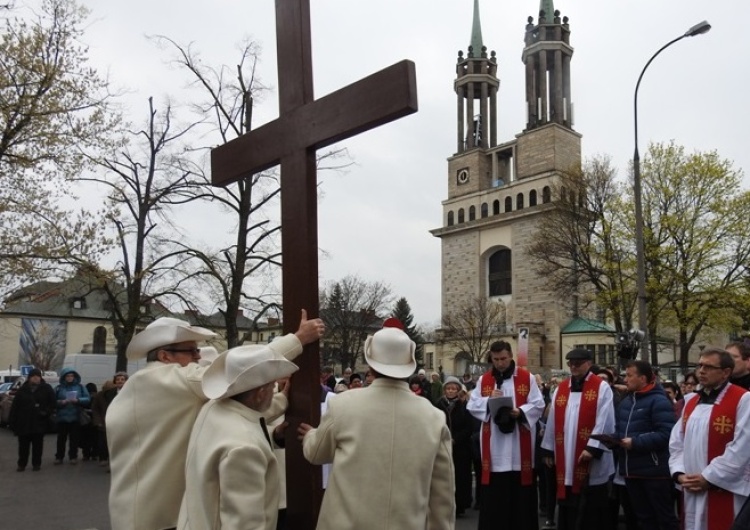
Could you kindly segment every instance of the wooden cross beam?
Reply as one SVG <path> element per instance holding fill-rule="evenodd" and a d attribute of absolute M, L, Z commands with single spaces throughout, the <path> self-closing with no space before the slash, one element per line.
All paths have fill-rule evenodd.
<path fill-rule="evenodd" d="M 281 171 L 282 271 L 283 320 L 285 332 L 294 332 L 299 321 L 300 309 L 306 308 L 311 318 L 319 315 L 318 276 L 316 150 L 417 111 L 416 77 L 414 63 L 403 61 L 317 100 L 313 97 L 313 87 L 309 0 L 276 0 L 276 17 L 280 118 L 214 149 L 211 154 L 213 185 L 222 186 L 280 164 Z M 293 379 L 287 420 L 290 424 L 287 434 L 287 527 L 297 530 L 314 530 L 323 493 L 320 469 L 309 465 L 302 455 L 301 445 L 296 438 L 296 427 L 301 421 L 318 423 L 320 414 L 320 365 L 318 344 L 307 346 L 305 353 L 297 359 L 300 369 Z"/>

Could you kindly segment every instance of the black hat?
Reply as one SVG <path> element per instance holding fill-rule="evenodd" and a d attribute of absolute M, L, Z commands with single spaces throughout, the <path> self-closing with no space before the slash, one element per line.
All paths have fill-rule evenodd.
<path fill-rule="evenodd" d="M 582 348 L 575 348 L 566 354 L 566 360 L 584 360 L 593 361 L 593 354 L 590 350 Z"/>
<path fill-rule="evenodd" d="M 511 417 L 512 408 L 508 407 L 502 407 L 497 410 L 493 419 L 495 424 L 497 425 L 499 429 L 502 433 L 507 434 L 512 433 L 515 427 L 516 420 Z"/>

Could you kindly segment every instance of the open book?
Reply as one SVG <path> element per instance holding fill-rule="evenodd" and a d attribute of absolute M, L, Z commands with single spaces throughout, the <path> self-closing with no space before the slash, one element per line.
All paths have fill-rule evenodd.
<path fill-rule="evenodd" d="M 500 397 L 488 398 L 488 408 L 490 413 L 490 417 L 494 418 L 498 410 L 505 407 L 509 408 L 513 408 L 513 398 L 509 396 L 504 396 Z"/>

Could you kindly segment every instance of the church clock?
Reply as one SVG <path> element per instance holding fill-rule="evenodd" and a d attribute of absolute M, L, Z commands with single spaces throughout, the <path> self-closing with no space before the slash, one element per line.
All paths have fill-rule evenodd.
<path fill-rule="evenodd" d="M 459 170 L 457 174 L 457 184 L 460 185 L 465 184 L 469 182 L 469 171 L 468 167 L 463 169 Z"/>

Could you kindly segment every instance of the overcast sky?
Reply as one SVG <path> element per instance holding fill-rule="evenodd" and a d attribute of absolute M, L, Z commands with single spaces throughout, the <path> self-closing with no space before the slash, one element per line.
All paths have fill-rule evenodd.
<path fill-rule="evenodd" d="M 321 175 L 323 194 L 319 209 L 319 243 L 329 256 L 319 265 L 323 281 L 339 279 L 348 274 L 390 283 L 395 295 L 408 298 L 418 322 L 434 322 L 440 317 L 440 241 L 427 232 L 441 225 L 441 202 L 447 195 L 447 158 L 455 152 L 456 109 L 453 88 L 457 50 L 467 50 L 471 31 L 473 0 L 311 0 L 315 93 L 317 98 L 403 59 L 416 62 L 420 112 L 345 142 L 357 164 L 345 175 Z M 639 107 L 641 154 L 648 141 L 674 140 L 690 149 L 716 149 L 738 167 L 750 170 L 748 75 L 748 2 L 740 0 L 630 0 L 617 2 L 597 0 L 557 0 L 554 6 L 570 19 L 571 43 L 575 50 L 572 63 L 572 97 L 576 130 L 583 134 L 583 156 L 609 153 L 624 177 L 633 149 L 633 92 L 637 77 L 649 57 L 661 46 L 704 18 L 714 26 L 708 34 L 681 41 L 662 54 L 650 67 L 640 88 Z M 94 63 L 118 86 L 127 88 L 132 120 L 143 120 L 147 97 L 177 95 L 188 78 L 165 64 L 169 56 L 145 37 L 162 33 L 182 44 L 193 43 L 208 64 L 237 64 L 237 43 L 249 36 L 264 46 L 260 74 L 265 83 L 276 88 L 274 0 L 85 1 L 92 13 L 86 36 Z M 510 140 L 525 127 L 524 68 L 521 57 L 527 15 L 537 16 L 539 0 L 480 0 L 484 44 L 497 52 L 501 85 L 498 101 L 500 141 Z M 255 127 L 278 115 L 275 91 L 255 113 Z M 211 224 L 203 220 L 190 230 L 203 230 Z"/>

